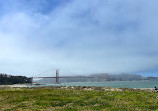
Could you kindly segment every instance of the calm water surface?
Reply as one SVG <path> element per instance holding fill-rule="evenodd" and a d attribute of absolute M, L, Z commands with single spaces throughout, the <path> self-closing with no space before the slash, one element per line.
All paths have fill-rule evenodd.
<path fill-rule="evenodd" d="M 154 86 L 157 86 L 158 88 L 158 81 L 113 81 L 111 82 L 76 82 L 66 83 L 54 84 L 40 85 L 36 86 L 38 85 L 33 85 L 33 87 L 44 86 L 92 86 L 103 87 L 107 87 L 122 88 L 154 88 Z"/>

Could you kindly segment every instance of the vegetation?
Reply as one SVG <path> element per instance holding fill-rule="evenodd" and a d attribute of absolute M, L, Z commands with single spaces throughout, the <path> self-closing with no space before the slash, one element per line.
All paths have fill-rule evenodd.
<path fill-rule="evenodd" d="M 31 81 L 32 83 L 31 78 L 28 78 L 24 76 L 15 76 L 4 74 L 1 73 L 0 76 L 0 85 L 13 84 L 26 83 L 31 83 Z"/>
<path fill-rule="evenodd" d="M 46 88 L 31 88 L 29 89 L 10 89 L 0 90 L 0 111 L 5 111 L 3 110 L 10 111 L 15 111 L 19 110 L 20 111 L 31 110 L 36 111 L 40 110 L 51 111 L 93 111 L 95 110 L 102 111 L 108 110 L 109 111 L 127 111 L 154 110 L 158 110 L 158 93 L 154 92 L 148 92 L 136 90 L 130 91 L 111 91 L 93 90 L 89 91 L 89 90 L 64 89 Z"/>

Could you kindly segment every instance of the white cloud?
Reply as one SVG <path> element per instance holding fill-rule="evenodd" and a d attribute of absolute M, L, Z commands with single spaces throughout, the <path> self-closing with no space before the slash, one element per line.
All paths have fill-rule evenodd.
<path fill-rule="evenodd" d="M 102 1 L 94 0 L 87 0 L 83 2 L 82 0 L 76 0 L 70 2 L 65 5 L 60 5 L 48 13 L 42 13 L 34 8 L 33 11 L 26 9 L 19 9 L 18 6 L 23 4 L 16 4 L 15 11 L 9 11 L 9 13 L 4 13 L 0 20 L 0 41 L 1 45 L 0 62 L 1 67 L 0 72 L 12 73 L 17 74 L 22 74 L 30 76 L 39 73 L 48 68 L 47 73 L 53 71 L 57 68 L 61 69 L 64 74 L 69 74 L 70 72 L 81 73 L 111 72 L 134 72 L 151 70 L 157 66 L 158 54 L 156 47 L 157 47 L 157 18 L 156 12 L 158 9 L 156 5 L 155 5 L 157 1 L 153 0 L 153 2 L 149 1 L 125 0 L 120 1 L 118 0 L 110 1 L 112 0 L 100 0 Z M 41 5 L 35 8 L 45 8 Z"/>

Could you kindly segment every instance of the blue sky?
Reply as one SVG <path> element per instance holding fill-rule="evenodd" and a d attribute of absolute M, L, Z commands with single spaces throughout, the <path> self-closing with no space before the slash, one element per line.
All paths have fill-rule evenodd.
<path fill-rule="evenodd" d="M 123 72 L 132 73 L 138 73 L 157 76 L 158 68 L 158 43 L 157 45 L 158 37 L 158 17 L 157 13 L 158 9 L 157 5 L 158 1 L 156 0 L 0 0 L 0 45 L 1 43 L 0 52 L 0 72 L 12 74 L 19 74 L 29 76 L 33 76 L 43 72 L 51 75 L 57 68 L 61 70 L 63 75 L 99 73 L 109 72 L 110 73 L 119 73 Z"/>

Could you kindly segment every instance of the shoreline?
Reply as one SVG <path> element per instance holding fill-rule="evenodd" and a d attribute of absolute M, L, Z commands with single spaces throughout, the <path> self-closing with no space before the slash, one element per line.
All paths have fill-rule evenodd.
<path fill-rule="evenodd" d="M 13 85 L 0 85 L 0 90 L 3 89 L 35 89 L 44 88 L 44 89 L 46 88 L 50 89 L 48 88 L 53 89 L 62 89 L 77 90 L 90 90 L 88 91 L 92 90 L 96 90 L 109 91 L 142 91 L 153 92 L 157 92 L 153 89 L 155 88 L 118 88 L 108 87 L 104 87 L 88 86 L 43 86 L 37 85 L 37 86 L 36 88 L 34 84 L 33 88 L 31 85 L 27 84 L 15 84 Z"/>

